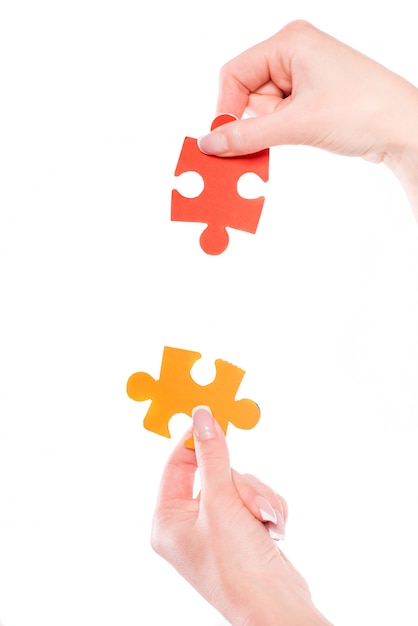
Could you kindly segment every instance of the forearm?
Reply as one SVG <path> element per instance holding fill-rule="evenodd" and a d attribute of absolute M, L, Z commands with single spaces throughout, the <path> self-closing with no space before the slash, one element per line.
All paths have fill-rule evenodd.
<path fill-rule="evenodd" d="M 332 626 L 332 624 L 318 611 L 311 607 L 305 609 L 302 607 L 296 612 L 292 608 L 287 615 L 282 605 L 262 603 L 262 606 L 257 606 L 244 618 L 235 619 L 234 617 L 230 620 L 231 626 L 260 626 L 261 623 L 264 626 Z"/>
<path fill-rule="evenodd" d="M 230 590 L 223 602 L 218 603 L 218 609 L 222 607 L 224 616 L 232 626 L 291 626 L 333 626 L 330 622 L 322 615 L 314 605 L 307 585 L 283 554 L 283 562 L 289 573 L 294 572 L 295 579 L 299 582 L 291 587 L 284 582 L 270 577 L 264 577 L 261 572 L 257 580 L 252 579 L 251 584 L 246 584 L 243 579 L 243 585 Z"/>

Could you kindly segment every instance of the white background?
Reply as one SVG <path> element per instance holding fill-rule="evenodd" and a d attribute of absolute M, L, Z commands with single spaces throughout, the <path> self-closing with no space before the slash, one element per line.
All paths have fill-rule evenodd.
<path fill-rule="evenodd" d="M 408 0 L 386 3 L 364 0 L 336 3 L 330 0 L 177 2 L 0 0 L 0 618 L 6 626 L 100 626 L 178 623 L 203 626 L 223 623 L 218 614 L 149 547 L 149 532 L 161 471 L 175 440 L 190 421 L 185 415 L 171 420 L 172 439 L 163 439 L 141 427 L 148 403 L 134 403 L 125 393 L 126 380 L 134 371 L 146 371 L 157 377 L 164 344 L 202 352 L 201 382 L 209 382 L 214 358 L 229 360 L 247 370 L 240 392 L 260 404 L 263 416 L 255 430 L 228 429 L 232 463 L 238 470 L 255 473 L 287 497 L 290 513 L 284 551 L 309 581 L 316 604 L 337 625 L 418 624 L 416 507 L 418 384 L 418 229 L 400 185 L 386 168 L 301 147 L 279 147 L 271 151 L 270 182 L 256 189 L 267 198 L 256 236 L 232 231 L 228 251 L 217 257 L 206 256 L 197 244 L 202 226 L 170 222 L 170 196 L 183 137 L 206 133 L 214 116 L 219 68 L 224 62 L 297 18 L 305 18 L 418 84 L 415 5 Z"/>

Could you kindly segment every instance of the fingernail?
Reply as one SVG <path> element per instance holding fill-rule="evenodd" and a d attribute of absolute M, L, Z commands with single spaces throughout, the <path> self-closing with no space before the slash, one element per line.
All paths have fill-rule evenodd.
<path fill-rule="evenodd" d="M 268 529 L 270 537 L 275 541 L 284 540 L 285 538 L 285 537 L 284 533 L 279 533 L 273 528 L 269 527 Z"/>
<path fill-rule="evenodd" d="M 266 522 L 270 522 L 277 525 L 277 517 L 275 511 L 268 501 L 268 500 L 261 496 L 256 496 L 256 503 L 260 513 L 262 520 Z"/>
<path fill-rule="evenodd" d="M 227 151 L 228 147 L 227 142 L 225 135 L 219 132 L 214 132 L 207 135 L 199 137 L 197 141 L 198 146 L 201 151 L 206 154 L 211 155 L 221 154 Z"/>
<path fill-rule="evenodd" d="M 274 509 L 276 516 L 277 520 L 275 524 L 269 522 L 268 527 L 269 533 L 272 539 L 277 540 L 283 540 L 285 537 L 285 521 L 283 511 L 283 509 L 278 509 Z"/>
<path fill-rule="evenodd" d="M 215 424 L 214 419 L 211 413 L 209 408 L 205 406 L 198 406 L 193 409 L 192 414 L 193 421 L 194 425 L 194 432 L 200 440 L 207 440 L 216 437 Z"/>

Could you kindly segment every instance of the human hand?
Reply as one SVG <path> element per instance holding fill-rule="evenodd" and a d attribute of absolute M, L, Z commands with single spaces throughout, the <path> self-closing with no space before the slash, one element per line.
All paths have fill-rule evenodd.
<path fill-rule="evenodd" d="M 284 144 L 302 144 L 324 149 L 340 155 L 359 156 L 373 162 L 385 162 L 399 178 L 407 193 L 418 218 L 418 89 L 404 79 L 357 51 L 303 21 L 295 21 L 286 26 L 274 36 L 244 52 L 226 64 L 221 70 L 217 109 L 219 113 L 232 113 L 239 120 L 224 125 L 198 140 L 201 150 L 209 154 L 228 156 L 252 153 L 269 146 Z M 246 119 L 240 119 L 245 112 L 253 116 Z"/>
<path fill-rule="evenodd" d="M 171 563 L 184 578 L 234 626 L 270 625 L 285 624 L 289 626 L 329 626 L 329 622 L 314 607 L 307 584 L 279 549 L 273 537 L 283 536 L 287 512 L 286 502 L 269 487 L 254 477 L 231 471 L 225 436 L 220 426 L 206 409 L 200 408 L 193 414 L 195 451 L 185 447 L 184 442 L 190 437 L 191 428 L 176 447 L 169 459 L 163 474 L 159 496 L 154 516 L 151 543 L 157 553 Z M 193 498 L 193 487 L 197 468 L 200 474 L 201 491 L 198 497 Z"/>

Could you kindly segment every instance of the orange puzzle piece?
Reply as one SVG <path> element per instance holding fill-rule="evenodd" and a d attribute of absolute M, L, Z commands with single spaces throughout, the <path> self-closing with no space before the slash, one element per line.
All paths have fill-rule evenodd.
<path fill-rule="evenodd" d="M 188 171 L 195 171 L 201 175 L 204 181 L 204 189 L 197 198 L 186 198 L 176 190 L 172 190 L 171 211 L 171 221 L 201 222 L 207 225 L 200 238 L 200 245 L 207 254 L 216 255 L 222 253 L 229 244 L 229 236 L 225 228 L 229 227 L 254 234 L 257 228 L 265 198 L 245 199 L 238 194 L 237 185 L 239 178 L 244 174 L 250 172 L 257 174 L 266 183 L 268 179 L 269 150 L 268 148 L 253 154 L 235 157 L 219 157 L 204 154 L 199 150 L 196 139 L 185 137 L 175 173 L 176 177 Z M 217 117 L 212 124 L 211 130 L 237 118 L 225 114 Z"/>
<path fill-rule="evenodd" d="M 200 385 L 192 379 L 190 371 L 195 362 L 201 357 L 201 353 L 165 346 L 160 371 L 160 378 L 156 380 L 146 372 L 137 372 L 130 376 L 127 385 L 127 395 L 135 401 L 153 400 L 144 418 L 144 428 L 167 437 L 171 436 L 168 427 L 169 420 L 174 414 L 185 413 L 191 417 L 192 411 L 196 406 L 203 405 L 209 406 L 213 414 L 225 432 L 229 422 L 242 429 L 250 429 L 256 425 L 260 416 L 260 409 L 254 401 L 247 399 L 236 400 L 235 396 L 245 373 L 243 370 L 221 359 L 215 360 L 216 374 L 215 379 L 207 385 Z M 190 448 L 194 448 L 192 437 L 184 444 Z"/>

